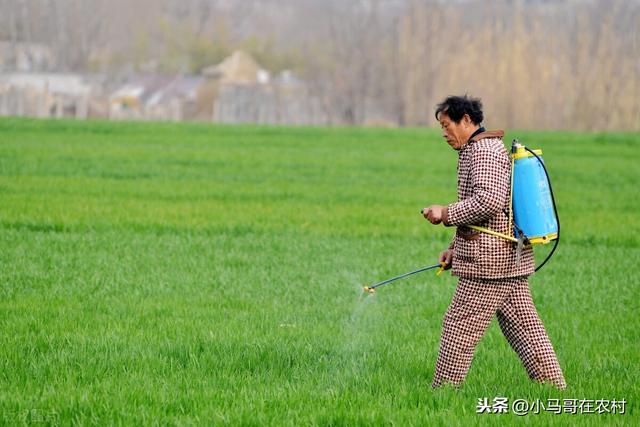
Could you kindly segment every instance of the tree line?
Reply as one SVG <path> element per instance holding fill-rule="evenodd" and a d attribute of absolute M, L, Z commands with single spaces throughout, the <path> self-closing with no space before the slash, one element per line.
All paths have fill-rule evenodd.
<path fill-rule="evenodd" d="M 489 127 L 591 130 L 640 130 L 640 0 L 504 0 L 490 1 L 388 0 L 135 0 L 0 0 L 0 40 L 12 43 L 44 43 L 55 51 L 57 71 L 100 72 L 118 78 L 135 72 L 194 73 L 217 62 L 236 49 L 248 50 L 263 66 L 273 72 L 289 68 L 302 77 L 320 100 L 331 124 L 383 124 L 407 126 L 434 125 L 433 106 L 446 95 L 468 93 L 483 98 Z"/>

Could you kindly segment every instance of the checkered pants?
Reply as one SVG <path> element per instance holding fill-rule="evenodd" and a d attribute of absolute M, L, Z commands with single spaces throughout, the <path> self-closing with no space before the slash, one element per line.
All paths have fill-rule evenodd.
<path fill-rule="evenodd" d="M 498 280 L 466 279 L 460 278 L 454 297 L 444 317 L 443 329 L 432 387 L 436 388 L 446 383 L 451 383 L 455 386 L 459 386 L 466 376 L 471 364 L 475 349 L 495 314 L 503 333 L 511 346 L 519 356 L 530 378 L 539 382 L 549 382 L 561 389 L 567 388 L 564 378 L 551 343 L 534 306 L 526 277 L 517 277 Z"/>

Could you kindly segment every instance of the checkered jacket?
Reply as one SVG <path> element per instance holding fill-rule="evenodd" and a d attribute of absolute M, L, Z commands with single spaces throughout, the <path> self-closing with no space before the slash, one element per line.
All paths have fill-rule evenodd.
<path fill-rule="evenodd" d="M 458 202 L 450 204 L 443 211 L 443 223 L 448 226 L 457 226 L 456 234 L 450 246 L 453 251 L 452 274 L 461 277 L 495 279 L 520 276 L 528 276 L 534 272 L 533 252 L 530 246 L 525 246 L 522 251 L 519 264 L 516 264 L 516 243 L 471 229 L 465 225 L 476 225 L 509 235 L 513 235 L 507 215 L 509 207 L 511 168 L 511 162 L 502 141 L 504 131 L 491 131 L 478 134 L 458 151 Z"/>

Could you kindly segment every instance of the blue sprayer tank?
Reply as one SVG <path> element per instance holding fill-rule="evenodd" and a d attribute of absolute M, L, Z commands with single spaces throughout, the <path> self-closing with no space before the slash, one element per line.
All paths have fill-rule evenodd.
<path fill-rule="evenodd" d="M 513 160 L 513 175 L 512 206 L 515 223 L 528 238 L 532 244 L 548 243 L 558 237 L 558 226 L 551 194 L 550 185 L 542 163 L 542 150 L 532 150 L 538 157 L 534 156 L 514 140 L 511 156 Z"/>

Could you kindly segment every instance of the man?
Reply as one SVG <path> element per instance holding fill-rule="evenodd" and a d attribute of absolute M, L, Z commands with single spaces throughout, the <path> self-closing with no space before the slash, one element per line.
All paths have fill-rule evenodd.
<path fill-rule="evenodd" d="M 447 143 L 458 152 L 458 202 L 447 205 L 432 205 L 423 210 L 424 217 L 434 224 L 457 227 L 456 234 L 449 248 L 440 254 L 440 259 L 459 279 L 453 299 L 444 317 L 440 347 L 432 387 L 436 388 L 446 383 L 459 386 L 467 375 L 477 345 L 496 314 L 502 331 L 511 346 L 519 356 L 530 378 L 539 382 L 548 382 L 563 390 L 567 386 L 553 348 L 534 306 L 526 278 L 534 272 L 533 252 L 530 246 L 525 247 L 518 257 L 516 244 L 504 239 L 470 229 L 469 225 L 480 226 L 503 234 L 512 235 L 508 212 L 510 201 L 511 162 L 502 142 L 504 131 L 487 131 L 481 126 L 483 116 L 481 100 L 465 96 L 447 97 L 436 109 L 436 118 L 440 124 Z"/>

